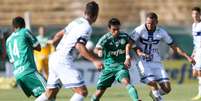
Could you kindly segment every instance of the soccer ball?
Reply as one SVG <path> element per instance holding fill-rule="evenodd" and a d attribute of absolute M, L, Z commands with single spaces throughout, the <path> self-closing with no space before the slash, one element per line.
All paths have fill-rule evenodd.
<path fill-rule="evenodd" d="M 89 40 L 86 45 L 86 48 L 90 51 L 92 51 L 94 47 L 94 43 L 93 42 Z"/>

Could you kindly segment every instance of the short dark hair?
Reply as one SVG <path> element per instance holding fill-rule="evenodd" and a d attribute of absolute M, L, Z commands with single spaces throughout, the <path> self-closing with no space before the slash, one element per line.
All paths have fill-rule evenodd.
<path fill-rule="evenodd" d="M 111 18 L 108 22 L 108 26 L 109 28 L 114 25 L 121 25 L 120 21 L 116 18 Z"/>
<path fill-rule="evenodd" d="M 201 11 L 199 7 L 194 7 L 193 6 L 192 11 L 196 11 L 200 13 Z"/>
<path fill-rule="evenodd" d="M 157 14 L 153 12 L 150 12 L 146 14 L 146 18 L 149 18 L 158 20 L 158 18 Z"/>
<path fill-rule="evenodd" d="M 90 1 L 92 2 L 89 2 L 86 4 L 85 11 L 86 14 L 92 17 L 96 16 L 98 14 L 99 8 L 98 4 L 94 1 Z"/>
<path fill-rule="evenodd" d="M 24 18 L 23 18 L 19 16 L 15 17 L 12 21 L 12 24 L 14 28 L 24 28 L 25 27 L 25 23 Z"/>

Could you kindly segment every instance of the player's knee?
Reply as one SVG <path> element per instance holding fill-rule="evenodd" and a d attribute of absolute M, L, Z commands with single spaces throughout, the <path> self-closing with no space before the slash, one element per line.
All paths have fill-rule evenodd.
<path fill-rule="evenodd" d="M 165 93 L 169 93 L 171 90 L 171 88 L 170 87 L 166 88 L 167 87 L 163 88 L 163 90 Z"/>
<path fill-rule="evenodd" d="M 171 90 L 171 89 L 170 85 L 168 86 L 161 86 L 161 88 L 167 95 Z"/>

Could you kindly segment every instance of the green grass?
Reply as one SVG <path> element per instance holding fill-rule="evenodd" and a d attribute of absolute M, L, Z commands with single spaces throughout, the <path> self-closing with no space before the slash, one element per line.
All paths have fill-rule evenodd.
<path fill-rule="evenodd" d="M 190 101 L 191 97 L 194 97 L 192 96 L 196 95 L 197 89 L 197 83 L 193 82 L 195 83 L 188 83 L 180 85 L 176 84 L 173 84 L 171 93 L 165 96 L 164 95 L 164 100 L 167 101 Z M 124 87 L 117 85 L 119 86 L 115 86 L 107 90 L 101 100 L 104 101 L 132 101 L 127 93 L 127 91 Z M 4 90 L 0 90 L 0 101 L 33 101 L 34 99 L 33 97 L 29 98 L 26 97 L 20 89 L 14 88 L 16 89 Z M 152 101 L 148 95 L 149 91 L 147 87 L 143 85 L 138 85 L 137 87 L 139 95 L 142 100 L 143 101 Z M 71 94 L 72 96 L 72 91 L 69 89 L 62 89 L 59 93 L 57 99 L 58 97 L 57 101 L 69 101 Z M 89 99 L 93 92 L 95 92 L 95 88 L 93 87 L 89 87 L 89 95 L 86 99 L 85 101 L 90 101 Z"/>

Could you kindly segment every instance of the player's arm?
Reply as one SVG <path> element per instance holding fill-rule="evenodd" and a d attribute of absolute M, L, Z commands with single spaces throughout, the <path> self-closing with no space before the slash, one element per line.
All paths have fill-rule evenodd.
<path fill-rule="evenodd" d="M 100 57 L 104 56 L 103 55 L 102 48 L 98 47 L 97 47 L 95 48 L 94 49 L 94 53 L 98 55 Z"/>
<path fill-rule="evenodd" d="M 25 36 L 26 34 L 26 37 L 29 42 L 33 48 L 33 49 L 37 51 L 41 51 L 41 47 L 40 44 L 37 39 L 32 33 L 31 31 L 27 30 Z"/>
<path fill-rule="evenodd" d="M 34 47 L 34 50 L 39 51 L 41 51 L 41 47 L 39 43 L 38 45 Z"/>
<path fill-rule="evenodd" d="M 184 57 L 190 62 L 193 64 L 195 64 L 195 60 L 188 55 L 187 54 L 186 52 L 179 48 L 176 44 L 173 43 L 169 46 L 173 49 L 174 53 L 178 53 L 180 55 Z"/>
<path fill-rule="evenodd" d="M 129 40 L 128 43 L 127 43 L 125 48 L 126 58 L 124 62 L 124 65 L 127 67 L 125 68 L 129 68 L 131 65 L 131 59 L 130 52 L 132 48 L 132 44 L 133 44 L 131 40 Z"/>
<path fill-rule="evenodd" d="M 48 41 L 48 43 L 55 45 L 55 44 L 59 42 L 64 35 L 65 31 L 64 33 L 64 30 L 60 30 L 62 31 L 57 32 L 53 38 L 53 39 Z"/>
<path fill-rule="evenodd" d="M 86 49 L 85 44 L 78 42 L 77 42 L 75 46 L 75 48 L 79 51 L 80 55 L 93 62 L 95 66 L 96 66 L 98 70 L 101 70 L 102 68 L 102 62 L 100 61 L 92 54 Z"/>

